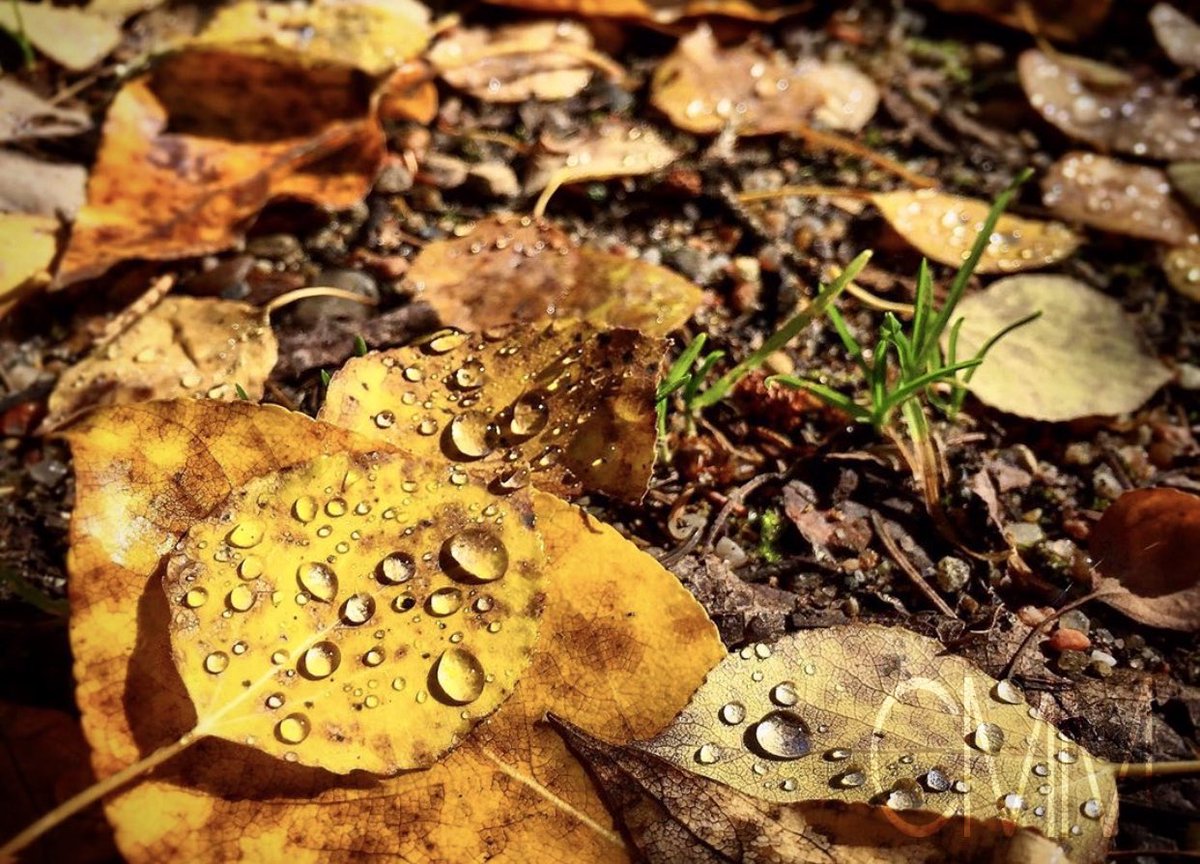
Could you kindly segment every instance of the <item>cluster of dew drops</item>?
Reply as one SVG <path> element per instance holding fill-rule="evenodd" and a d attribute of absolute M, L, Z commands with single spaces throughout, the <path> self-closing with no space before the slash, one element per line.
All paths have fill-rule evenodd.
<path fill-rule="evenodd" d="M 815 753 L 815 738 L 832 733 L 825 722 L 813 728 L 796 709 L 802 691 L 792 679 L 765 685 L 766 675 L 759 669 L 749 674 L 753 684 L 766 686 L 768 699 L 774 707 L 760 717 L 751 719 L 743 702 L 734 700 L 722 704 L 715 713 L 723 726 L 745 728 L 743 739 L 756 757 L 749 769 L 756 778 L 768 778 L 774 769 Z M 927 795 L 951 794 L 966 795 L 972 791 L 967 779 L 954 779 L 946 767 L 932 764 L 922 773 L 913 754 L 903 754 L 897 758 L 895 769 L 915 776 L 902 776 L 879 796 L 879 803 L 898 811 L 925 807 Z M 850 747 L 832 747 L 822 751 L 822 759 L 837 770 L 828 781 L 832 789 L 846 791 L 866 786 L 869 775 Z M 969 739 L 972 746 L 982 753 L 995 756 L 1005 748 L 1005 731 L 993 722 L 979 722 Z M 1043 820 L 1048 812 L 1044 804 L 1030 804 L 1024 795 L 1016 791 L 1003 794 L 997 804 L 1012 819 L 1025 812 Z M 702 766 L 711 766 L 740 754 L 708 741 L 694 750 L 693 759 Z M 997 683 L 990 696 L 1004 705 L 1021 705 L 1025 697 L 1013 682 L 1005 680 Z M 1050 763 L 1039 760 L 1031 768 L 1036 794 L 1044 798 L 1052 793 Z M 741 660 L 765 660 L 773 656 L 769 645 L 759 643 L 740 649 Z M 1087 819 L 1098 820 L 1104 812 L 1098 799 L 1090 798 L 1082 803 L 1078 812 Z M 776 787 L 786 793 L 800 789 L 795 777 L 786 776 L 779 780 L 763 779 L 764 788 Z M 1078 753 L 1065 745 L 1052 758 L 1067 766 L 1078 762 Z M 800 667 L 805 676 L 817 675 L 817 665 L 810 661 Z M 1070 825 L 1069 834 L 1079 837 L 1084 831 L 1078 824 Z M 1059 733 L 1060 742 L 1070 742 L 1063 733 Z M 839 683 L 834 686 L 843 693 L 846 685 Z M 1037 717 L 1036 710 L 1029 708 L 1030 718 Z"/>
<path fill-rule="evenodd" d="M 435 562 L 453 581 L 465 583 L 466 590 L 455 585 L 433 589 L 423 601 L 408 589 L 419 564 L 408 552 L 393 551 L 378 561 L 373 573 L 381 592 L 398 589 L 388 604 L 395 613 L 411 613 L 414 624 L 426 613 L 443 630 L 453 616 L 466 608 L 483 617 L 495 608 L 495 599 L 482 588 L 503 578 L 509 567 L 508 551 L 500 537 L 487 526 L 489 519 L 499 524 L 504 518 L 495 503 L 482 507 L 477 525 L 465 528 L 450 536 L 437 553 L 427 552 L 421 558 L 427 565 Z M 270 565 L 251 551 L 263 541 L 267 526 L 253 516 L 236 522 L 212 556 L 218 564 L 232 564 L 240 581 L 224 596 L 223 618 L 250 611 L 265 595 L 276 606 L 285 601 L 284 592 L 272 586 L 261 592 L 254 585 Z M 475 702 L 494 678 L 469 649 L 461 645 L 463 633 L 457 630 L 448 637 L 450 645 L 433 661 L 430 691 L 415 689 L 414 698 L 419 705 L 428 702 L 429 696 L 446 705 L 460 707 Z M 329 486 L 323 504 L 311 495 L 301 495 L 292 502 L 289 515 L 305 529 L 320 519 L 315 535 L 325 539 L 333 534 L 333 524 L 349 514 L 367 518 L 373 507 L 364 500 L 352 506 Z M 341 649 L 332 641 L 321 639 L 292 657 L 287 650 L 275 650 L 269 660 L 290 679 L 298 674 L 309 680 L 329 679 L 343 664 Z M 302 562 L 294 573 L 298 589 L 293 601 L 299 606 L 315 603 L 336 604 L 339 599 L 339 578 L 333 566 L 338 556 L 331 556 L 325 561 Z M 339 625 L 356 629 L 377 620 L 377 596 L 363 590 L 341 599 Z M 305 712 L 289 712 L 275 723 L 274 736 L 285 745 L 298 745 L 308 737 L 312 726 Z M 246 654 L 249 646 L 239 640 L 228 651 L 211 651 L 202 661 L 204 671 L 216 677 L 227 671 L 234 657 Z M 373 668 L 383 665 L 387 656 L 381 643 L 387 631 L 374 631 L 375 644 L 358 659 L 362 667 Z M 177 599 L 186 609 L 197 610 L 211 601 L 207 589 L 193 585 Z M 363 709 L 378 708 L 382 697 L 346 683 L 342 688 L 360 700 L 355 707 Z M 276 691 L 265 698 L 265 707 L 274 713 L 285 707 L 286 695 Z M 389 687 L 398 693 L 407 689 L 407 679 L 394 676 Z M 491 620 L 482 627 L 490 635 L 501 632 L 501 621 Z M 388 507 L 379 514 L 384 522 L 398 520 L 396 509 Z M 351 542 L 339 541 L 335 548 L 341 555 L 350 552 Z M 401 487 L 407 493 L 417 492 L 419 484 L 406 480 Z M 373 678 L 366 682 L 368 690 L 376 690 L 380 684 Z M 362 539 L 357 528 L 348 533 L 350 540 Z M 288 752 L 284 758 L 296 762 L 296 753 Z M 185 575 L 185 581 L 195 581 L 195 572 Z M 209 544 L 201 539 L 196 546 L 202 550 Z M 410 526 L 401 533 L 410 537 L 414 530 Z M 464 707 L 460 717 L 468 719 L 468 710 Z"/>

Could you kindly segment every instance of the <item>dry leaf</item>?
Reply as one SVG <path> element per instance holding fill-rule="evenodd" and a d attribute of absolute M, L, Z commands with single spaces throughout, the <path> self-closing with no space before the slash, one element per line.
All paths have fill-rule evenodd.
<path fill-rule="evenodd" d="M 259 0 L 239 0 L 220 9 L 208 26 L 191 44 L 203 48 L 216 48 L 309 66 L 332 65 L 358 69 L 372 75 L 381 74 L 420 54 L 426 46 L 431 32 L 428 9 L 416 0 L 317 0 L 309 5 L 272 3 Z"/>
<path fill-rule="evenodd" d="M 228 400 L 239 398 L 236 389 L 239 385 L 250 400 L 258 401 L 263 395 L 265 382 L 277 360 L 277 343 L 263 310 L 240 301 L 167 296 L 123 333 L 62 374 L 48 400 L 48 413 L 43 428 L 52 429 L 84 410 L 100 406 L 188 396 Z"/>
<path fill-rule="evenodd" d="M 0 4 L 0 28 L 11 33 L 23 32 L 26 39 L 36 48 L 56 63 L 72 71 L 85 71 L 91 69 L 117 46 L 121 38 L 121 29 L 107 19 L 78 8 L 64 8 L 45 3 L 26 2 L 22 0 L 10 0 Z"/>
<path fill-rule="evenodd" d="M 807 3 L 784 4 L 776 0 L 487 0 L 494 4 L 547 13 L 569 14 L 584 17 L 609 17 L 641 20 L 662 24 L 671 23 L 682 18 L 706 15 L 715 15 L 760 22 L 772 22 L 807 7 Z"/>
<path fill-rule="evenodd" d="M 410 62 L 399 67 L 380 87 L 377 94 L 378 104 L 377 113 L 381 123 L 411 121 L 423 124 L 431 123 L 438 111 L 438 92 L 432 77 L 432 70 L 423 62 Z"/>
<path fill-rule="evenodd" d="M 84 202 L 87 171 L 82 165 L 49 163 L 15 151 L 0 149 L 0 212 L 11 212 L 61 218 L 70 222 Z"/>
<path fill-rule="evenodd" d="M 8 76 L 0 78 L 0 142 L 44 139 L 77 135 L 91 128 L 91 121 L 87 113 L 76 109 L 62 108 L 44 99 Z"/>
<path fill-rule="evenodd" d="M 972 357 L 989 338 L 1009 324 L 1039 310 L 1041 317 L 1005 336 L 990 351 L 968 386 L 984 404 L 1034 420 L 1063 421 L 1094 415 L 1114 415 L 1135 410 L 1172 377 L 1168 369 L 1143 350 L 1139 336 L 1118 302 L 1070 277 L 1053 275 L 1022 275 L 1000 280 L 981 292 L 964 298 L 955 313 L 965 319 L 958 342 L 958 357 Z"/>
<path fill-rule="evenodd" d="M 1122 70 L 1067 55 L 1049 56 L 1037 50 L 1028 50 L 1019 57 L 1018 67 L 1021 83 L 1032 106 L 1049 122 L 1071 137 L 1101 148 L 1148 158 L 1168 160 L 1200 159 L 1200 111 L 1193 96 L 1179 96 L 1173 85 L 1155 79 L 1135 80 Z"/>
<path fill-rule="evenodd" d="M 727 657 L 709 676 L 674 723 L 642 747 L 681 768 L 722 782 L 751 796 L 773 802 L 830 801 L 883 805 L 891 810 L 894 827 L 919 831 L 927 819 L 906 812 L 983 820 L 1003 819 L 1044 833 L 1081 862 L 1101 858 L 1116 822 L 1117 799 L 1113 766 L 1094 757 L 1038 716 L 1011 681 L 997 682 L 965 660 L 945 653 L 941 643 L 906 630 L 873 625 L 853 625 L 793 633 L 771 646 L 757 643 Z"/>
<path fill-rule="evenodd" d="M 271 858 L 283 847 L 294 862 L 328 861 L 333 843 L 338 856 L 393 856 L 415 862 L 494 860 L 626 862 L 628 855 L 588 777 L 554 733 L 537 722 L 547 710 L 623 742 L 652 734 L 666 723 L 724 651 L 703 611 L 670 574 L 610 529 L 550 497 L 535 493 L 535 509 L 546 549 L 548 578 L 542 631 L 531 665 L 511 698 L 456 749 L 430 769 L 379 780 L 328 774 L 210 738 L 165 764 L 154 776 L 105 800 L 122 852 L 133 863 L 168 859 L 222 861 Z M 92 414 L 71 436 L 79 473 L 77 510 L 72 525 L 72 643 L 77 663 L 78 697 L 98 774 L 104 777 L 184 731 L 194 719 L 193 709 L 167 657 L 166 632 L 170 611 L 154 583 L 161 556 L 186 528 L 250 478 L 328 453 L 364 453 L 381 445 L 279 409 L 236 403 L 170 402 L 110 409 Z M 159 434 L 150 450 L 133 444 L 147 428 Z"/>
<path fill-rule="evenodd" d="M 1152 167 L 1131 164 L 1097 154 L 1074 152 L 1063 157 L 1050 168 L 1042 182 L 1043 203 L 1059 217 L 1116 233 L 1159 241 L 1173 246 L 1197 241 L 1196 229 L 1185 209 L 1171 197 L 1171 185 L 1165 173 Z"/>
<path fill-rule="evenodd" d="M 1166 251 L 1164 258 L 1163 268 L 1168 281 L 1176 291 L 1192 300 L 1200 302 L 1200 245 L 1190 245 Z"/>
<path fill-rule="evenodd" d="M 521 22 L 494 28 L 467 28 L 455 31 L 435 44 L 428 54 L 429 60 L 447 83 L 485 102 L 522 102 L 533 99 L 547 101 L 567 99 L 581 91 L 590 81 L 594 65 L 591 34 L 581 24 L 566 20 Z"/>
<path fill-rule="evenodd" d="M 950 818 L 929 812 L 905 814 L 912 827 L 897 825 L 893 811 L 858 803 L 816 800 L 783 804 L 769 802 L 679 767 L 636 746 L 615 746 L 591 737 L 577 727 L 552 717 L 552 722 L 596 777 L 606 800 L 649 864 L 831 864 L 927 864 L 938 861 L 989 864 L 1068 864 L 1061 848 L 1030 830 L 1015 831 L 1008 821 Z"/>
<path fill-rule="evenodd" d="M 668 269 L 587 246 L 574 247 L 564 233 L 553 225 L 535 220 L 502 218 L 480 222 L 468 236 L 428 244 L 409 267 L 404 280 L 418 298 L 430 304 L 445 324 L 465 330 L 484 330 L 518 321 L 535 321 L 558 317 L 580 318 L 598 327 L 628 327 L 652 335 L 665 335 L 683 325 L 699 307 L 703 293 L 694 283 Z"/>
<path fill-rule="evenodd" d="M 715 134 L 728 127 L 743 135 L 783 133 L 816 124 L 832 129 L 856 132 L 862 129 L 874 114 L 880 97 L 873 80 L 848 64 L 808 61 L 797 64 L 748 44 L 722 50 L 708 26 L 701 26 L 680 41 L 675 51 L 656 68 L 652 81 L 651 100 L 677 127 L 693 133 Z"/>
<path fill-rule="evenodd" d="M 187 51 L 158 67 L 152 78 L 140 78 L 124 86 L 111 105 L 88 189 L 88 202 L 79 215 L 57 276 L 60 285 L 99 275 L 117 263 L 132 258 L 167 260 L 219 251 L 235 244 L 247 222 L 270 200 L 289 196 L 333 208 L 350 206 L 364 197 L 384 156 L 383 135 L 359 93 L 347 86 L 347 74 L 335 69 L 302 71 L 250 57 Z M 129 164 L 142 166 L 131 175 Z"/>
<path fill-rule="evenodd" d="M 1153 30 L 1155 37 L 1164 51 L 1173 62 L 1180 66 L 1192 68 L 1200 68 L 1200 27 L 1194 20 L 1167 3 L 1159 2 L 1151 9 L 1148 18 Z"/>
<path fill-rule="evenodd" d="M 1185 631 L 1200 630 L 1200 559 L 1195 552 L 1200 546 L 1200 496 L 1167 487 L 1129 490 L 1107 508 L 1089 536 L 1089 551 L 1104 579 L 1099 586 L 1100 590 L 1110 589 L 1117 593 L 1105 593 L 1098 598 L 1139 622 L 1150 626 Z"/>
<path fill-rule="evenodd" d="M 641 500 L 649 480 L 655 454 L 654 401 L 664 343 L 631 330 L 599 330 L 582 322 L 565 321 L 554 324 L 530 325 L 487 331 L 482 337 L 446 330 L 418 345 L 352 359 L 331 379 L 320 418 L 326 422 L 378 437 L 423 458 L 448 460 L 454 467 L 450 479 L 472 477 L 505 492 L 529 485 L 568 496 L 586 488 L 631 501 Z"/>
<path fill-rule="evenodd" d="M 0 213 L 0 310 L 22 290 L 32 284 L 48 280 L 48 268 L 56 253 L 59 224 L 57 219 L 45 216 L 7 213 Z"/>
<path fill-rule="evenodd" d="M 929 189 L 907 190 L 874 194 L 870 198 L 894 230 L 926 257 L 951 266 L 959 266 L 967 258 L 989 210 L 989 204 L 974 199 L 950 195 Z M 1081 239 L 1063 224 L 1051 221 L 1038 221 L 1002 214 L 976 269 L 976 273 L 1007 273 L 1048 266 L 1069 257 L 1079 245 Z"/>
<path fill-rule="evenodd" d="M 92 13 L 118 22 L 122 22 L 135 15 L 161 6 L 165 0 L 90 0 L 86 8 Z"/>
<path fill-rule="evenodd" d="M 1058 39 L 1078 39 L 1094 31 L 1106 18 L 1110 10 L 1112 0 L 933 0 L 935 6 L 946 12 L 974 14 L 998 21 L 1008 26 L 1027 30 L 1035 35 Z"/>

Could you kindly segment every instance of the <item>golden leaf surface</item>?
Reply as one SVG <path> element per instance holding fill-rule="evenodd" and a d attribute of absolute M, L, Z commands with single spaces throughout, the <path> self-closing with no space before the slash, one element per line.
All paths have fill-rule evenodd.
<path fill-rule="evenodd" d="M 586 772 L 540 719 L 548 710 L 619 741 L 650 736 L 665 725 L 723 653 L 715 629 L 701 608 L 673 576 L 610 529 L 548 495 L 533 493 L 549 574 L 542 630 L 530 666 L 509 701 L 432 768 L 384 779 L 330 774 L 219 739 L 206 738 L 164 765 L 151 777 L 105 800 L 121 851 L 131 863 L 178 859 L 221 861 L 269 858 L 284 847 L 295 863 L 384 854 L 411 861 L 626 861 L 630 858 Z M 171 611 L 155 584 L 162 559 L 186 529 L 252 478 L 330 453 L 366 453 L 383 445 L 279 409 L 236 403 L 173 402 L 104 409 L 85 418 L 70 434 L 80 480 L 71 554 L 72 645 L 77 661 L 78 697 L 98 776 L 109 775 L 194 725 L 195 711 L 168 653 L 167 632 Z"/>
<path fill-rule="evenodd" d="M 445 330 L 417 345 L 351 359 L 330 381 L 320 419 L 388 442 L 420 457 L 448 463 L 451 483 L 473 479 L 503 493 L 531 484 L 546 491 L 574 495 L 584 488 L 635 501 L 645 492 L 655 456 L 654 401 L 664 342 L 629 330 L 601 330 L 581 322 L 563 320 L 553 323 L 515 326 L 473 335 Z"/>
<path fill-rule="evenodd" d="M 650 336 L 663 336 L 683 325 L 699 307 L 703 294 L 698 286 L 669 269 L 586 246 L 574 246 L 562 231 L 550 223 L 524 218 L 501 217 L 480 222 L 467 237 L 437 241 L 426 246 L 412 263 L 404 280 L 418 298 L 431 305 L 445 324 L 465 331 L 485 330 L 518 322 L 560 317 L 579 318 L 598 327 L 623 327 L 637 329 Z"/>
<path fill-rule="evenodd" d="M 111 21 L 82 9 L 57 7 L 47 3 L 17 1 L 0 4 L 0 28 L 11 33 L 21 33 L 30 43 L 56 63 L 69 70 L 79 72 L 89 70 L 97 64 L 117 46 L 121 39 L 121 29 Z"/>
<path fill-rule="evenodd" d="M 871 196 L 871 200 L 894 230 L 926 257 L 951 266 L 959 266 L 967 258 L 988 213 L 989 205 L 983 201 L 923 189 L 877 193 Z M 1060 222 L 1034 220 L 1002 214 L 976 268 L 975 273 L 1009 273 L 1052 265 L 1072 254 L 1081 242 L 1080 237 Z"/>
<path fill-rule="evenodd" d="M 53 429 L 85 409 L 101 406 L 191 396 L 230 400 L 238 398 L 237 386 L 241 386 L 249 399 L 257 401 L 263 396 L 265 382 L 277 360 L 277 344 L 264 311 L 249 304 L 218 299 L 167 296 L 121 334 L 63 373 L 50 396 L 44 428 Z"/>
<path fill-rule="evenodd" d="M 1040 717 L 1011 682 L 999 683 L 966 661 L 945 653 L 941 643 L 900 628 L 859 625 L 798 632 L 770 646 L 758 643 L 730 656 L 713 671 L 674 723 L 644 746 L 683 769 L 720 781 L 757 798 L 779 802 L 825 800 L 882 805 L 893 811 L 896 826 L 903 827 L 908 811 L 983 820 L 1002 819 L 1037 830 L 1058 842 L 1079 862 L 1101 858 L 1116 822 L 1117 798 L 1112 765 L 1096 758 Z M 923 816 L 910 824 L 917 831 Z"/>
<path fill-rule="evenodd" d="M 3 212 L 0 216 L 0 309 L 5 302 L 15 298 L 21 290 L 41 278 L 43 282 L 48 278 L 47 270 L 57 250 L 58 220 L 54 217 Z"/>

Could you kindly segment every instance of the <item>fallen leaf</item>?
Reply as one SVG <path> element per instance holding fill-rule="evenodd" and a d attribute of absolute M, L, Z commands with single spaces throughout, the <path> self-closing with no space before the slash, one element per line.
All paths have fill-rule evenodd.
<path fill-rule="evenodd" d="M 76 109 L 62 108 L 42 98 L 9 76 L 0 78 L 0 142 L 31 140 L 74 136 L 91 129 L 91 120 L 86 112 Z"/>
<path fill-rule="evenodd" d="M 62 374 L 49 398 L 43 429 L 54 429 L 81 412 L 94 407 L 187 396 L 231 400 L 239 398 L 236 389 L 239 385 L 251 401 L 263 397 L 265 382 L 277 360 L 277 343 L 263 310 L 245 303 L 218 299 L 168 296 L 126 330 Z"/>
<path fill-rule="evenodd" d="M 57 219 L 45 216 L 7 213 L 0 213 L 0 309 L 23 289 L 34 283 L 49 280 L 48 269 L 56 253 L 59 224 Z"/>
<path fill-rule="evenodd" d="M 0 211 L 61 218 L 70 222 L 84 202 L 87 171 L 82 165 L 51 163 L 15 151 L 0 149 Z"/>
<path fill-rule="evenodd" d="M 815 864 L 822 861 L 891 864 L 942 861 L 1019 864 L 1067 864 L 1066 856 L 1058 846 L 1031 830 L 1016 830 L 1002 819 L 982 820 L 923 812 L 905 814 L 909 824 L 897 825 L 895 813 L 884 808 L 838 801 L 814 800 L 783 804 L 771 803 L 677 766 L 635 745 L 617 746 L 595 739 L 578 728 L 552 716 L 551 722 L 596 777 L 607 802 L 649 864 L 677 864 L 681 862 L 743 864 Z"/>
<path fill-rule="evenodd" d="M 951 266 L 959 266 L 967 258 L 990 208 L 986 202 L 925 189 L 875 193 L 871 200 L 894 230 L 926 257 Z M 1010 215 L 1002 215 L 976 268 L 975 273 L 1007 273 L 1048 266 L 1069 257 L 1081 242 L 1079 237 L 1062 223 L 1027 219 Z"/>
<path fill-rule="evenodd" d="M 1097 587 L 1105 592 L 1097 598 L 1141 623 L 1151 626 L 1184 631 L 1200 630 L 1200 561 L 1194 551 L 1200 547 L 1200 496 L 1167 487 L 1128 490 L 1107 508 L 1089 536 L 1089 552 L 1104 578 Z"/>
<path fill-rule="evenodd" d="M 510 6 L 532 11 L 575 15 L 586 18 L 599 17 L 625 18 L 665 24 L 687 17 L 714 15 L 759 22 L 773 22 L 804 8 L 808 3 L 782 4 L 777 0 L 487 0 L 495 5 Z"/>
<path fill-rule="evenodd" d="M 244 54 L 302 64 L 306 66 L 333 65 L 357 69 L 372 75 L 381 74 L 419 55 L 426 47 L 431 31 L 429 10 L 416 0 L 319 0 L 305 5 L 272 3 L 259 0 L 239 0 L 220 9 L 206 28 L 191 44 L 201 48 L 219 48 Z"/>
<path fill-rule="evenodd" d="M 1000 280 L 985 290 L 963 299 L 955 313 L 964 319 L 958 342 L 958 357 L 972 357 L 985 342 L 1004 327 L 1038 310 L 1042 317 L 1010 333 L 993 346 L 969 383 L 970 391 L 988 406 L 1029 418 L 1050 421 L 1066 421 L 1094 415 L 1114 415 L 1135 410 L 1172 377 L 1170 371 L 1142 348 L 1140 338 L 1118 302 L 1070 277 L 1054 275 L 1022 275 Z"/>
<path fill-rule="evenodd" d="M 727 645 L 738 645 L 784 632 L 789 615 L 797 608 L 798 599 L 796 593 L 765 584 L 749 582 L 739 577 L 725 560 L 712 553 L 696 556 L 687 556 L 671 567 L 681 583 L 700 601 L 718 628 L 723 642 Z"/>
<path fill-rule="evenodd" d="M 945 12 L 975 14 L 1003 23 L 1007 26 L 1027 30 L 1035 35 L 1058 39 L 1076 40 L 1090 34 L 1106 19 L 1112 4 L 1111 0 L 1018 0 L 933 0 L 934 5 Z"/>
<path fill-rule="evenodd" d="M 455 31 L 437 42 L 428 53 L 428 59 L 447 83 L 485 102 L 523 102 L 529 100 L 553 101 L 570 98 L 585 88 L 591 79 L 597 55 L 592 50 L 592 39 L 588 30 L 579 23 L 566 20 L 521 22 L 494 28 L 466 28 Z"/>
<path fill-rule="evenodd" d="M 107 19 L 78 8 L 57 7 L 49 4 L 11 0 L 0 5 L 0 28 L 11 33 L 21 33 L 36 48 L 56 63 L 71 71 L 87 71 L 96 65 L 118 45 L 121 37 L 121 29 Z"/>
<path fill-rule="evenodd" d="M 626 327 L 661 337 L 685 324 L 700 305 L 702 293 L 694 283 L 666 268 L 586 246 L 573 246 L 564 232 L 553 225 L 531 219 L 501 218 L 479 222 L 468 236 L 433 242 L 424 247 L 406 273 L 405 281 L 417 298 L 431 305 L 446 325 L 469 331 L 481 331 L 519 321 L 535 321 L 559 317 L 582 319 L 598 327 Z"/>
<path fill-rule="evenodd" d="M 743 135 L 785 133 L 817 123 L 826 128 L 856 132 L 862 129 L 874 114 L 879 100 L 878 89 L 871 79 L 850 64 L 804 61 L 798 64 L 749 44 L 722 50 L 708 26 L 701 26 L 680 40 L 674 52 L 656 67 L 651 86 L 651 102 L 679 128 L 698 134 L 715 134 L 729 127 Z"/>
<path fill-rule="evenodd" d="M 90 0 L 86 7 L 89 12 L 118 22 L 123 22 L 136 14 L 154 9 L 162 5 L 165 0 Z"/>
<path fill-rule="evenodd" d="M 87 205 L 80 211 L 57 277 L 59 286 L 100 275 L 118 262 L 136 258 L 167 260 L 210 253 L 233 246 L 250 219 L 270 200 L 288 196 L 332 208 L 351 206 L 366 194 L 385 153 L 383 135 L 361 95 L 347 86 L 344 72 L 311 69 L 308 73 L 251 57 L 188 51 L 157 67 L 154 75 L 130 82 L 115 97 L 105 123 L 99 152 L 89 180 Z M 128 165 L 138 164 L 142 168 L 131 176 Z M 254 94 L 271 93 L 265 102 Z"/>
<path fill-rule="evenodd" d="M 1169 283 L 1176 291 L 1192 300 L 1200 302 L 1200 245 L 1190 245 L 1169 250 L 1164 254 L 1163 269 Z"/>
<path fill-rule="evenodd" d="M 411 121 L 424 124 L 432 122 L 438 110 L 438 95 L 436 86 L 432 78 L 432 70 L 423 62 L 411 62 L 398 67 L 380 87 L 378 93 L 378 115 L 381 123 Z"/>
<path fill-rule="evenodd" d="M 1116 233 L 1177 245 L 1198 241 L 1196 229 L 1185 209 L 1171 197 L 1171 185 L 1165 173 L 1155 168 L 1123 162 L 1114 158 L 1088 153 L 1073 152 L 1066 155 L 1049 168 L 1042 182 L 1043 203 L 1058 217 Z"/>
<path fill-rule="evenodd" d="M 1194 207 L 1200 207 L 1200 162 L 1193 161 L 1191 162 L 1176 162 L 1167 167 L 1166 172 L 1173 188 L 1181 195 Z"/>
<path fill-rule="evenodd" d="M 1194 20 L 1167 3 L 1157 3 L 1151 9 L 1148 18 L 1157 41 L 1169 58 L 1179 66 L 1190 68 L 1200 68 L 1200 27 Z"/>
<path fill-rule="evenodd" d="M 533 494 L 546 553 L 545 613 L 530 667 L 506 703 L 450 754 L 429 769 L 383 779 L 328 774 L 214 739 L 200 742 L 144 780 L 105 800 L 125 860 L 136 863 L 169 859 L 219 861 L 271 857 L 284 847 L 294 862 L 328 861 L 332 841 L 338 856 L 387 855 L 415 862 L 473 861 L 488 857 L 536 862 L 569 860 L 626 861 L 629 855 L 584 770 L 540 719 L 547 710 L 623 742 L 653 734 L 668 722 L 723 651 L 701 607 L 656 563 L 610 529 L 547 495 Z M 172 665 L 164 663 L 170 608 L 154 584 L 161 557 L 187 528 L 251 478 L 329 453 L 365 453 L 382 445 L 275 407 L 178 401 L 108 409 L 93 414 L 70 434 L 79 477 L 71 556 L 72 644 L 77 663 L 78 697 L 98 776 L 107 776 L 186 730 L 195 715 Z M 133 443 L 147 426 L 160 431 L 150 465 Z"/>
<path fill-rule="evenodd" d="M 903 629 L 871 625 L 852 625 L 791 633 L 773 645 L 755 644 L 729 656 L 714 670 L 673 724 L 641 747 L 683 769 L 726 784 L 758 799 L 786 803 L 816 800 L 881 805 L 890 809 L 894 828 L 921 833 L 929 814 L 985 820 L 1001 819 L 1044 833 L 1081 862 L 1102 858 L 1116 821 L 1117 798 L 1113 766 L 1091 755 L 1033 712 L 1011 681 L 999 683 L 963 659 L 947 654 L 939 642 Z"/>
<path fill-rule="evenodd" d="M 504 492 L 530 485 L 568 496 L 587 488 L 630 501 L 640 500 L 648 483 L 655 455 L 654 399 L 664 347 L 662 340 L 629 330 L 601 330 L 577 321 L 486 330 L 482 336 L 444 330 L 418 345 L 352 359 L 331 379 L 319 419 L 390 442 L 427 459 L 449 460 L 451 482 L 465 482 L 469 476 Z"/>
<path fill-rule="evenodd" d="M 1020 80 L 1031 105 L 1050 123 L 1072 138 L 1090 143 L 1095 147 L 1147 158 L 1167 160 L 1200 159 L 1200 111 L 1193 97 L 1179 95 L 1173 85 L 1156 79 L 1134 79 L 1124 71 L 1067 55 L 1049 56 L 1032 48 L 1021 55 L 1018 62 Z"/>

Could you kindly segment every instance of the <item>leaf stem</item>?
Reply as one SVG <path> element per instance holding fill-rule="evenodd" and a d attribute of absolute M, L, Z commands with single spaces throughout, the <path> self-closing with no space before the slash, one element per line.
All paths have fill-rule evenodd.
<path fill-rule="evenodd" d="M 1116 766 L 1116 775 L 1118 779 L 1146 779 L 1176 775 L 1200 774 L 1200 760 L 1186 760 L 1180 761 L 1137 763 L 1122 763 Z"/>

